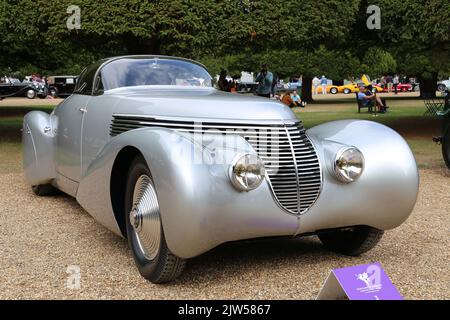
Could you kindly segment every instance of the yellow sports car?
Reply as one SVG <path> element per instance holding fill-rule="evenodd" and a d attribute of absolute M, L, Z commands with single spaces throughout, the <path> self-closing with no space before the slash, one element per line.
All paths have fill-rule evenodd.
<path fill-rule="evenodd" d="M 326 88 L 326 92 L 332 94 L 343 93 L 347 94 L 357 92 L 359 91 L 358 87 L 356 83 L 349 83 L 351 84 L 341 85 L 343 86 L 332 85 L 328 85 Z M 322 87 L 320 86 L 318 87 L 317 88 L 317 93 L 320 94 L 322 93 Z"/>
<path fill-rule="evenodd" d="M 326 92 L 329 93 L 333 94 L 342 93 L 347 94 L 359 92 L 359 88 L 357 84 L 358 83 L 353 82 L 348 84 L 339 86 L 335 85 L 328 85 L 326 88 Z M 363 74 L 361 78 L 361 82 L 366 86 L 371 84 L 370 79 L 367 75 Z M 375 86 L 373 86 L 373 91 L 376 92 L 382 92 L 383 90 L 382 88 Z M 317 93 L 320 94 L 322 93 L 322 88 L 320 85 L 317 89 Z"/>

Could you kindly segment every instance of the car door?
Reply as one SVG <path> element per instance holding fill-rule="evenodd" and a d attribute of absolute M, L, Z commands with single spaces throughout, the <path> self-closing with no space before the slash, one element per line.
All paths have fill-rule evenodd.
<path fill-rule="evenodd" d="M 74 94 L 64 101 L 55 111 L 58 121 L 56 156 L 56 167 L 58 173 L 74 182 L 79 182 L 81 178 L 82 134 L 83 121 L 92 97 L 93 78 L 99 66 L 98 64 L 94 64 L 85 69 L 80 76 L 80 81 L 75 90 Z"/>
<path fill-rule="evenodd" d="M 85 175 L 91 163 L 97 156 L 99 152 L 110 140 L 110 127 L 112 116 L 112 111 L 119 101 L 114 95 L 103 95 L 103 85 L 101 79 L 101 75 L 99 72 L 94 82 L 94 92 L 88 106 L 87 111 L 84 117 L 82 131 L 82 160 L 81 165 L 82 173 L 82 177 Z"/>

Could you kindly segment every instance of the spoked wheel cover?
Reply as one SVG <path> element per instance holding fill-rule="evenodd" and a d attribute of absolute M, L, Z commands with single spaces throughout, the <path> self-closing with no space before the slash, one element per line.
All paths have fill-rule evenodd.
<path fill-rule="evenodd" d="M 155 190 L 151 178 L 143 173 L 137 180 L 134 188 L 133 197 L 133 205 L 129 215 L 130 222 L 136 237 L 136 241 L 141 252 L 146 259 L 153 260 L 158 255 L 161 241 L 161 227 L 159 207 Z"/>

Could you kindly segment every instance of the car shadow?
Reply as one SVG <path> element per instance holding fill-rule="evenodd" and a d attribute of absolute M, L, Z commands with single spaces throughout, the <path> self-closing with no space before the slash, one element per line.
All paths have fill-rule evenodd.
<path fill-rule="evenodd" d="M 240 279 L 249 274 L 260 272 L 274 272 L 285 266 L 302 269 L 302 265 L 309 264 L 315 261 L 324 261 L 332 259 L 336 259 L 336 254 L 328 251 L 323 247 L 316 236 L 306 236 L 308 237 L 288 238 L 266 238 L 227 243 L 219 246 L 197 257 L 188 260 L 184 271 L 182 275 L 172 283 L 166 284 L 169 285 L 191 284 L 193 280 L 200 283 L 219 283 L 234 278 Z"/>

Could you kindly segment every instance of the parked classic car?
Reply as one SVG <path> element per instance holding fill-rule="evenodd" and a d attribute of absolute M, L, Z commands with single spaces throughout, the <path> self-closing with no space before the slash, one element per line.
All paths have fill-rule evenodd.
<path fill-rule="evenodd" d="M 439 81 L 437 84 L 437 91 L 444 92 L 445 90 L 450 88 L 450 78 L 448 79 Z"/>
<path fill-rule="evenodd" d="M 413 91 L 413 87 L 411 84 L 407 83 L 399 83 L 397 86 L 397 92 L 409 92 Z M 379 84 L 378 84 L 373 87 L 376 87 L 379 92 L 381 91 L 384 92 L 388 92 L 388 88 L 386 85 L 384 88 Z M 393 85 L 392 90 L 393 93 L 395 91 L 395 87 Z"/>
<path fill-rule="evenodd" d="M 289 237 L 316 234 L 328 249 L 348 255 L 358 255 L 374 247 L 386 230 L 397 227 L 408 218 L 416 202 L 419 180 L 414 156 L 404 139 L 394 131 L 379 123 L 361 120 L 344 120 L 327 123 L 305 130 L 302 123 L 288 107 L 271 99 L 220 92 L 212 87 L 210 75 L 202 65 L 191 60 L 161 56 L 126 56 L 101 60 L 87 67 L 79 76 L 74 93 L 62 102 L 49 114 L 34 110 L 24 117 L 23 128 L 24 169 L 26 178 L 36 195 L 48 195 L 56 188 L 72 196 L 99 222 L 116 234 L 127 238 L 139 272 L 147 279 L 155 283 L 169 282 L 180 274 L 187 259 L 197 256 L 225 242 L 264 237 L 284 236 Z"/>
<path fill-rule="evenodd" d="M 434 140 L 442 145 L 442 151 L 443 157 L 446 165 L 450 170 L 450 94 L 449 89 L 445 89 L 444 93 L 445 97 L 444 102 L 444 107 L 442 111 L 438 111 L 437 114 L 438 116 L 442 117 L 442 136 L 432 139 Z"/>
<path fill-rule="evenodd" d="M 45 99 L 46 95 L 43 89 L 39 86 L 32 83 L 22 82 L 18 79 L 3 76 L 0 81 L 0 99 L 11 97 L 26 97 L 30 99 L 34 99 L 37 96 Z"/>
<path fill-rule="evenodd" d="M 358 92 L 359 90 L 359 88 L 357 84 L 355 83 L 350 83 L 341 86 L 337 86 L 333 85 L 329 86 L 327 89 L 331 94 L 344 93 L 346 94 Z"/>
<path fill-rule="evenodd" d="M 59 97 L 64 98 L 70 96 L 73 92 L 75 87 L 76 81 L 77 76 L 52 76 L 48 77 L 48 82 L 50 94 L 55 98 Z"/>

